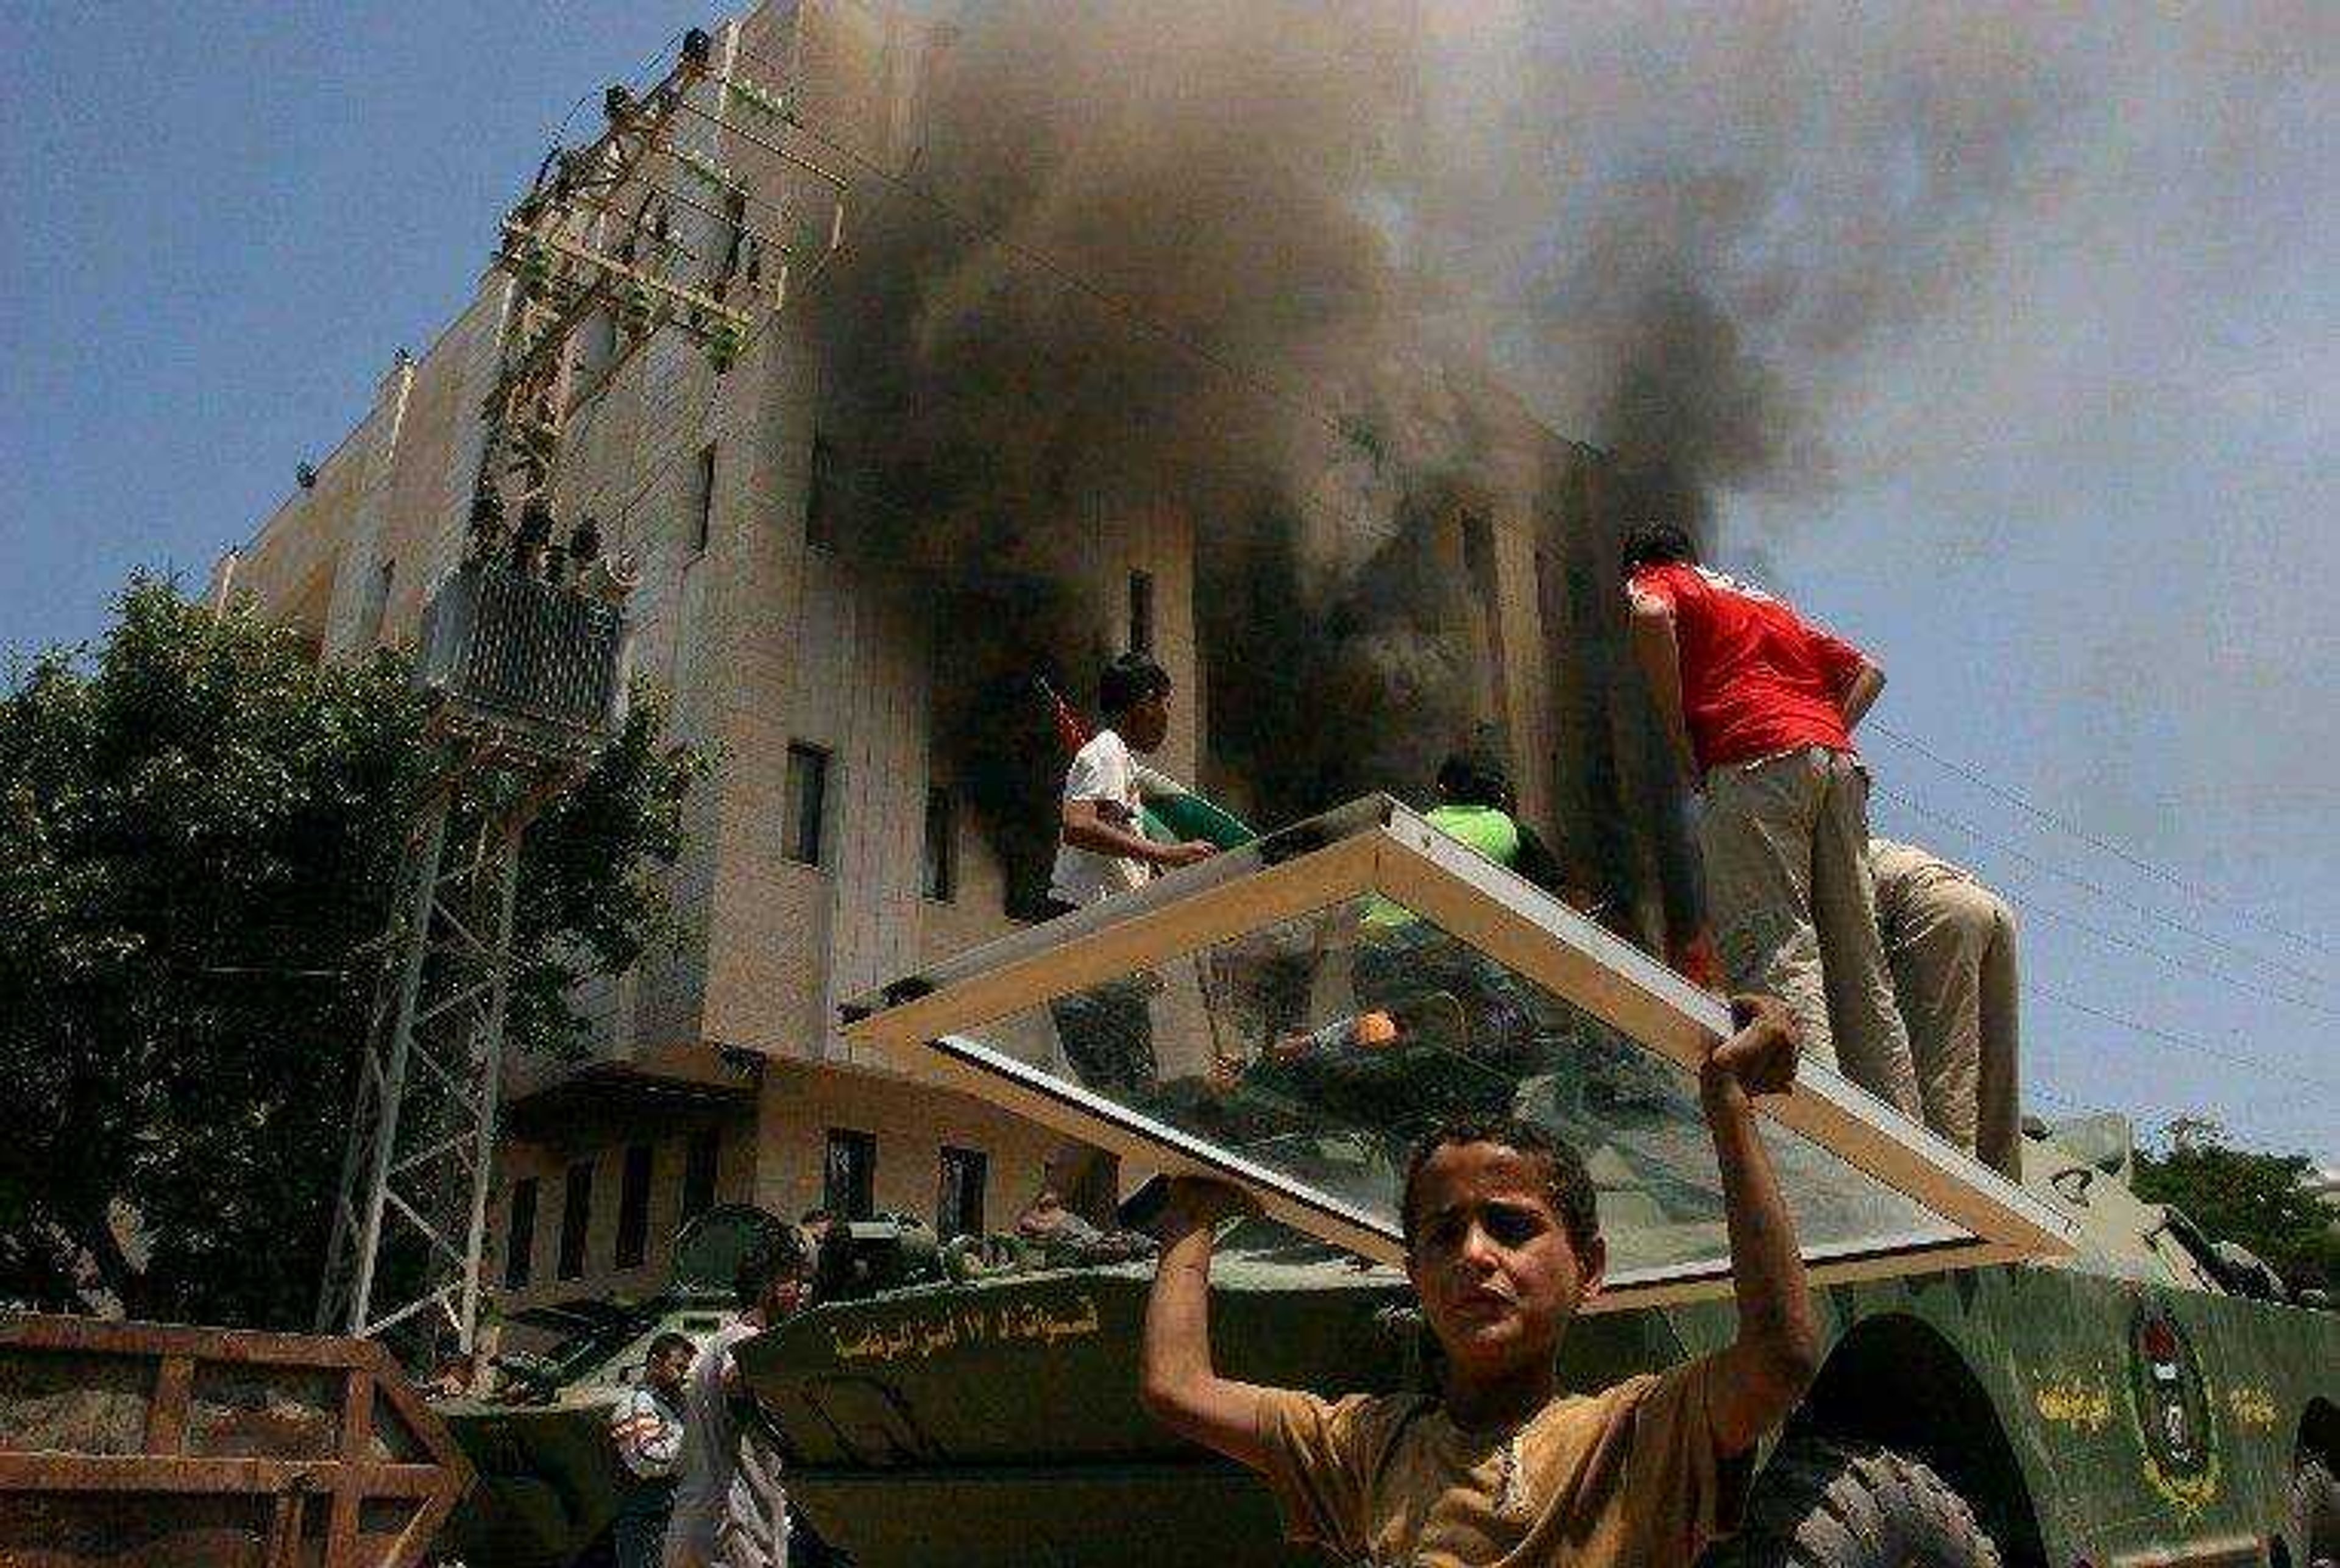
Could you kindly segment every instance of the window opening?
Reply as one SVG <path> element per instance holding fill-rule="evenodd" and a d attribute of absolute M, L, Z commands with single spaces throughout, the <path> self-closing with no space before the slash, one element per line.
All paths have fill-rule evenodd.
<path fill-rule="evenodd" d="M 517 1180 L 512 1189 L 505 1244 L 503 1284 L 508 1290 L 524 1288 L 530 1276 L 539 1189 L 538 1178 L 531 1176 Z"/>
<path fill-rule="evenodd" d="M 984 1195 L 987 1161 L 984 1152 L 946 1146 L 940 1148 L 936 1225 L 937 1239 L 947 1242 L 959 1236 L 981 1236 L 984 1231 Z"/>
<path fill-rule="evenodd" d="M 721 1130 L 710 1127 L 691 1133 L 686 1147 L 681 1186 L 679 1219 L 686 1223 L 713 1207 L 716 1195 Z"/>
<path fill-rule="evenodd" d="M 955 898 L 957 867 L 954 805 L 952 794 L 947 788 L 934 787 L 927 789 L 925 816 L 922 889 L 926 898 L 947 904 Z"/>
<path fill-rule="evenodd" d="M 874 1211 L 874 1179 L 877 1148 L 875 1135 L 863 1131 L 833 1127 L 828 1131 L 824 1171 L 824 1206 L 838 1219 L 851 1221 L 869 1218 Z"/>
<path fill-rule="evenodd" d="M 804 865 L 818 867 L 823 864 L 824 826 L 829 755 L 825 749 L 807 744 L 791 742 L 786 754 L 784 850 L 788 858 Z"/>
<path fill-rule="evenodd" d="M 583 1273 L 590 1229 L 594 1169 L 594 1161 L 588 1159 L 570 1164 L 566 1170 L 564 1202 L 558 1247 L 557 1277 L 565 1280 L 580 1278 Z"/>
<path fill-rule="evenodd" d="M 649 1226 L 649 1204 L 653 1159 L 652 1146 L 640 1142 L 625 1149 L 614 1261 L 617 1268 L 639 1267 L 645 1261 Z"/>

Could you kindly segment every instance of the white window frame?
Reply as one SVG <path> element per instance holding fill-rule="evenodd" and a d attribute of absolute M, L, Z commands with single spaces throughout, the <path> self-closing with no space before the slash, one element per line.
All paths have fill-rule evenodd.
<path fill-rule="evenodd" d="M 1272 1217 L 1378 1262 L 1402 1263 L 1403 1241 L 1389 1223 L 967 1037 L 965 1033 L 1063 996 L 1372 892 L 1387 896 L 1691 1073 L 1731 1024 L 1724 1003 L 1546 894 L 1491 863 L 1394 802 L 1377 796 L 1158 879 L 1143 889 L 1006 937 L 847 1006 L 846 1037 L 976 1097 L 1165 1173 L 1215 1176 L 1242 1183 Z M 2076 1229 L 2050 1206 L 1919 1126 L 1827 1067 L 1806 1058 L 1792 1094 L 1759 1100 L 1758 1110 L 1921 1206 L 1963 1236 L 1899 1247 L 1806 1245 L 1806 1265 L 1816 1285 L 2071 1255 Z M 1611 1310 L 1724 1294 L 1730 1287 L 1728 1257 L 1623 1273 L 1610 1279 L 1592 1310 Z"/>

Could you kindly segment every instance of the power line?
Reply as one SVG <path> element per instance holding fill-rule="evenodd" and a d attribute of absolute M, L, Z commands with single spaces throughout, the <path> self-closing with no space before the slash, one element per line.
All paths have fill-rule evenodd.
<path fill-rule="evenodd" d="M 2340 1009 L 2239 977 L 2228 970 L 2187 958 L 2104 928 L 2054 907 L 2000 889 L 1993 889 L 2008 901 L 2028 912 L 2071 927 L 2101 941 L 2216 979 L 2241 992 L 2275 1000 L 2329 1017 L 2340 1017 Z"/>
<path fill-rule="evenodd" d="M 2336 950 L 2323 941 L 2261 918 L 2234 900 L 2193 882 L 2085 829 L 2058 813 L 2038 806 L 2013 789 L 1999 784 L 1972 767 L 1958 762 L 1874 719 L 1865 723 L 1864 730 L 1878 733 L 1964 779 L 2036 819 L 2185 893 L 2224 907 L 2237 918 L 2256 928 L 2329 956 Z"/>
<path fill-rule="evenodd" d="M 1991 847 L 2032 869 L 2057 878 L 2110 903 L 2123 907 L 2147 919 L 2268 968 L 2276 969 L 2320 987 L 2331 983 L 2325 978 L 2282 960 L 2267 957 L 2120 895 L 2083 876 L 2047 861 L 1998 839 L 1978 827 L 1950 814 L 1928 806 L 1885 785 L 1871 784 L 1875 793 L 1898 803 L 1919 816 L 1947 827 L 1980 844 Z"/>
<path fill-rule="evenodd" d="M 666 55 L 684 35 L 688 29 L 679 29 L 666 38 L 650 55 L 628 76 L 622 79 L 630 88 L 648 74 Z M 577 114 L 594 96 L 594 91 L 589 88 L 579 96 L 559 121 L 549 127 L 546 139 L 558 151 L 567 129 Z"/>
<path fill-rule="evenodd" d="M 2077 1012 L 2117 1026 L 2168 1047 L 2187 1050 L 2317 1088 L 2340 1091 L 2340 1080 L 2322 1078 L 2269 1060 L 2211 1044 L 2196 1037 L 2167 1030 L 2087 1003 L 2059 990 L 2028 978 L 2022 983 L 2025 990 Z"/>

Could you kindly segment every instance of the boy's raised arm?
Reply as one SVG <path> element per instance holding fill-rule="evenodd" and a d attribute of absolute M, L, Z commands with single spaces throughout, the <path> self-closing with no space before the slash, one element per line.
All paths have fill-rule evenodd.
<path fill-rule="evenodd" d="M 1773 997 L 1739 997 L 1731 1000 L 1738 1032 L 1715 1047 L 1700 1071 L 1700 1100 L 1715 1145 L 1723 1187 L 1739 1325 L 1734 1342 L 1720 1354 L 1710 1409 L 1717 1451 L 1727 1457 L 1750 1448 L 1796 1405 L 1818 1370 L 1819 1347 L 1799 1241 L 1759 1133 L 1752 1096 L 1787 1091 L 1792 1086 L 1798 1045 L 1792 1016 Z"/>
<path fill-rule="evenodd" d="M 1182 1177 L 1174 1183 L 1163 1226 L 1164 1245 L 1149 1301 L 1143 1337 L 1141 1401 L 1149 1414 L 1183 1436 L 1258 1471 L 1267 1466 L 1260 1434 L 1260 1403 L 1267 1389 L 1218 1376 L 1214 1368 L 1209 1335 L 1208 1298 L 1214 1224 L 1228 1214 L 1243 1211 L 1249 1199 L 1236 1188 L 1212 1182 Z"/>

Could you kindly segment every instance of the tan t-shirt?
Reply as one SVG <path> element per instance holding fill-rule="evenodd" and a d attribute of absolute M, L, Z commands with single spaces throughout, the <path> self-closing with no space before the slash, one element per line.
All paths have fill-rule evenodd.
<path fill-rule="evenodd" d="M 1722 1463 L 1715 1454 L 1709 1405 L 1713 1363 L 1703 1358 L 1663 1373 L 1632 1377 L 1596 1394 L 1556 1397 L 1512 1435 L 1468 1432 L 1453 1424 L 1439 1403 L 1422 1395 L 1350 1396 L 1333 1403 L 1295 1391 L 1273 1390 L 1262 1403 L 1260 1418 L 1270 1480 L 1294 1539 L 1318 1542 L 1344 1559 L 1383 1568 L 1687 1568 L 1708 1542 L 1734 1525 L 1752 1454 Z"/>

